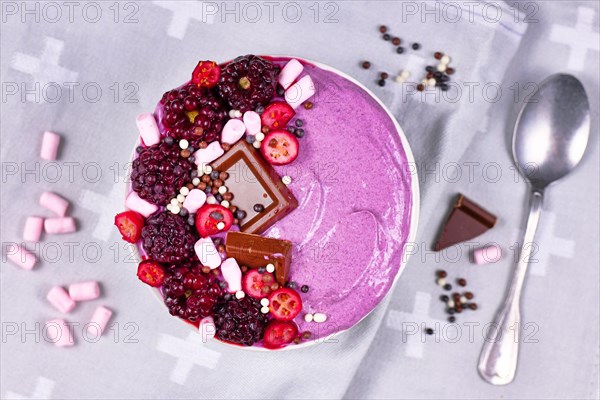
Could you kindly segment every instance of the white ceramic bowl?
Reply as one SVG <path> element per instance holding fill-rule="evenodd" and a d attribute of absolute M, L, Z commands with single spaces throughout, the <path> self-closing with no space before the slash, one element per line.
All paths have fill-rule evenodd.
<path fill-rule="evenodd" d="M 271 57 L 294 58 L 316 66 L 324 70 L 332 72 L 340 76 L 353 83 L 371 96 L 385 111 L 393 123 L 401 140 L 402 146 L 407 158 L 407 163 L 414 165 L 415 161 L 407 139 L 401 127 L 393 115 L 377 96 L 362 84 L 350 76 L 341 71 L 328 65 L 308 59 L 283 55 L 269 56 Z M 415 172 L 411 179 L 411 190 L 412 198 L 410 222 L 410 228 L 406 243 L 414 242 L 417 231 L 420 207 L 420 196 L 418 176 Z M 281 351 L 305 348 L 314 344 L 325 342 L 334 337 L 353 328 L 352 327 L 339 331 L 326 337 L 306 341 L 298 345 L 291 345 L 275 351 Z M 385 296 L 383 296 L 378 304 L 357 322 L 353 326 L 357 325 L 370 314 L 393 289 L 405 267 L 409 257 L 403 255 L 401 265 L 395 277 L 393 282 Z M 274 351 L 262 347 L 252 346 L 241 346 L 221 341 L 217 339 L 212 339 L 223 345 L 239 349 L 257 351 Z M 159 290 L 151 287 L 149 287 L 153 295 L 163 308 L 167 308 L 164 304 L 163 298 Z M 131 245 L 131 250 L 136 260 L 141 261 L 141 257 L 136 245 Z M 194 326 L 178 318 L 172 318 L 175 319 L 196 331 Z M 135 148 L 140 144 L 139 139 L 134 148 L 132 155 L 132 160 L 135 153 Z M 126 185 L 126 197 L 129 192 L 129 185 Z"/>

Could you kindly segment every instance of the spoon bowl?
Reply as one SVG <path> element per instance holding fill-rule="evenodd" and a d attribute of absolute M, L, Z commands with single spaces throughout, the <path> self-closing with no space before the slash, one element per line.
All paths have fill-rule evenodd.
<path fill-rule="evenodd" d="M 479 360 L 478 369 L 483 379 L 494 385 L 504 385 L 513 381 L 516 373 L 520 336 L 520 299 L 531 254 L 536 247 L 533 242 L 541 214 L 543 194 L 546 187 L 571 172 L 580 162 L 586 149 L 590 133 L 590 115 L 588 98 L 582 85 L 574 76 L 556 73 L 542 82 L 534 94 L 526 100 L 517 119 L 513 137 L 513 155 L 518 169 L 528 182 L 532 191 L 529 215 L 518 262 L 506 298 L 495 319 L 491 335 L 486 338 Z"/>
<path fill-rule="evenodd" d="M 571 75 L 563 74 L 554 74 L 541 83 L 537 91 L 527 99 L 518 116 L 513 137 L 513 157 L 522 175 L 526 177 L 533 187 L 542 190 L 551 183 L 565 176 L 575 168 L 582 158 L 586 148 L 590 132 L 590 117 L 588 97 L 580 81 Z"/>

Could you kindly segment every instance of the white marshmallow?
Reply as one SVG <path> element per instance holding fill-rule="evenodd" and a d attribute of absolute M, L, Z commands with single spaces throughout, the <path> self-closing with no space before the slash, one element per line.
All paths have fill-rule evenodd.
<path fill-rule="evenodd" d="M 151 146 L 160 142 L 160 133 L 156 121 L 154 117 L 151 113 L 144 113 L 137 116 L 136 123 L 138 130 L 143 142 L 147 146 Z"/>
<path fill-rule="evenodd" d="M 187 195 L 183 203 L 183 207 L 187 209 L 189 213 L 196 213 L 198 209 L 204 205 L 206 201 L 207 197 L 203 190 L 196 189 L 192 189 Z"/>
<path fill-rule="evenodd" d="M 207 237 L 208 238 L 203 238 L 197 241 L 194 246 L 194 249 L 198 258 L 203 265 L 209 267 L 210 269 L 214 269 L 220 266 L 222 261 L 221 257 L 214 244 L 211 238 Z"/>
<path fill-rule="evenodd" d="M 220 157 L 220 156 L 224 154 L 224 151 L 218 141 L 214 141 L 209 144 L 206 148 L 202 149 L 198 149 L 194 154 L 194 162 L 199 166 L 209 163 Z"/>
<path fill-rule="evenodd" d="M 209 316 L 202 319 L 199 324 L 199 332 L 201 336 L 203 344 L 204 343 L 211 339 L 215 336 L 216 332 L 216 327 L 212 316 Z"/>
<path fill-rule="evenodd" d="M 291 84 L 298 78 L 302 72 L 304 68 L 302 64 L 296 59 L 291 59 L 282 69 L 280 72 L 278 82 L 284 89 L 288 89 Z"/>
<path fill-rule="evenodd" d="M 147 218 L 152 214 L 158 210 L 158 206 L 155 205 L 139 197 L 139 196 L 136 192 L 132 191 L 128 196 L 126 200 L 126 206 L 130 209 L 139 213 Z"/>
<path fill-rule="evenodd" d="M 306 75 L 286 90 L 284 96 L 287 103 L 294 109 L 298 108 L 302 104 L 316 93 L 316 88 L 310 76 Z"/>
<path fill-rule="evenodd" d="M 221 133 L 221 142 L 231 144 L 235 144 L 244 134 L 246 130 L 246 127 L 242 121 L 238 119 L 230 119 L 225 125 Z"/>
<path fill-rule="evenodd" d="M 234 258 L 227 258 L 221 265 L 221 272 L 225 281 L 227 282 L 228 286 L 228 292 L 234 293 L 242 290 L 242 286 L 241 281 L 242 275 L 241 270 L 237 262 Z"/>
<path fill-rule="evenodd" d="M 255 135 L 261 131 L 261 118 L 259 114 L 253 111 L 246 111 L 243 116 L 243 122 L 245 126 L 247 134 L 251 135 Z"/>

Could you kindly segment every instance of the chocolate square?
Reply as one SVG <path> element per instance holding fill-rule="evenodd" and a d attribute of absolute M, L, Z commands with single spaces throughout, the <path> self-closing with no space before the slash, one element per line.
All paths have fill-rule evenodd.
<path fill-rule="evenodd" d="M 231 231 L 227 233 L 225 245 L 227 257 L 235 258 L 239 265 L 244 265 L 250 268 L 259 268 L 271 263 L 275 266 L 275 277 L 277 282 L 281 285 L 285 285 L 288 279 L 292 260 L 292 244 L 290 241 L 259 236 L 240 232 Z"/>
<path fill-rule="evenodd" d="M 228 189 L 234 196 L 232 203 L 239 209 L 244 211 L 248 214 L 240 223 L 240 228 L 242 232 L 259 234 L 265 231 L 276 222 L 288 214 L 298 206 L 298 202 L 287 186 L 283 184 L 280 177 L 271 165 L 263 159 L 258 150 L 242 139 L 233 146 L 222 156 L 211 164 L 212 168 L 221 172 L 226 172 L 230 175 L 225 182 Z M 253 206 L 257 204 L 262 204 L 265 209 L 260 212 L 256 212 Z"/>

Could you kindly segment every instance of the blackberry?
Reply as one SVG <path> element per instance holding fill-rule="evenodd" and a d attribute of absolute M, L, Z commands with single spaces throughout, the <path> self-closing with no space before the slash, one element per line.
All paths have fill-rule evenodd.
<path fill-rule="evenodd" d="M 177 264 L 189 259 L 196 257 L 194 249 L 194 245 L 199 238 L 195 228 L 188 224 L 186 218 L 179 216 L 168 211 L 164 211 L 151 216 L 146 220 L 146 224 L 142 229 L 142 247 L 149 257 L 159 262 L 171 264 Z"/>
<path fill-rule="evenodd" d="M 164 301 L 171 315 L 194 322 L 213 314 L 214 308 L 222 294 L 222 290 L 218 278 L 212 274 L 206 274 L 202 272 L 202 265 L 196 261 L 189 261 L 181 265 L 171 266 L 168 270 L 166 276 L 163 281 L 162 290 Z"/>
<path fill-rule="evenodd" d="M 260 312 L 261 305 L 259 301 L 248 296 L 238 300 L 234 298 L 227 301 L 223 300 L 215 307 L 214 319 L 216 328 L 216 336 L 222 340 L 243 345 L 250 346 L 263 338 L 266 325 L 268 321 L 266 316 Z"/>
<path fill-rule="evenodd" d="M 143 199 L 160 206 L 165 205 L 174 197 L 176 196 L 180 188 L 191 180 L 190 175 L 195 166 L 187 160 L 180 156 L 180 150 L 177 145 L 169 145 L 164 141 L 155 145 L 142 149 L 138 156 L 132 163 L 131 179 L 132 189 Z"/>
<path fill-rule="evenodd" d="M 165 127 L 169 135 L 176 139 L 187 139 L 193 148 L 198 148 L 201 141 L 210 142 L 220 139 L 220 133 L 229 114 L 219 98 L 209 89 L 202 88 L 189 84 L 180 88 L 165 93 L 160 101 L 164 108 L 164 113 L 161 118 L 161 122 Z"/>
<path fill-rule="evenodd" d="M 259 106 L 268 104 L 274 97 L 277 82 L 278 68 L 269 61 L 253 55 L 239 56 L 223 68 L 217 88 L 220 96 L 229 103 L 230 108 L 243 112 L 254 109 Z"/>

